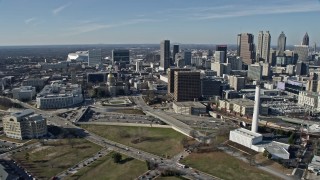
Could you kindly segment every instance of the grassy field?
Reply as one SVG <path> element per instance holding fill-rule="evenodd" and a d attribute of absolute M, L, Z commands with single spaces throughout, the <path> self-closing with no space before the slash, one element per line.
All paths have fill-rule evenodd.
<path fill-rule="evenodd" d="M 87 158 L 99 151 L 101 147 L 83 139 L 72 139 L 70 140 L 58 140 L 54 142 L 47 143 L 43 146 L 28 150 L 19 152 L 13 155 L 13 157 L 18 163 L 23 165 L 27 170 L 40 179 L 49 179 L 57 174 L 81 161 L 82 160 Z M 28 159 L 26 154 L 30 154 Z"/>
<path fill-rule="evenodd" d="M 81 125 L 81 127 L 86 129 L 89 131 L 106 138 L 113 141 L 117 142 L 151 153 L 161 156 L 164 155 L 172 156 L 178 153 L 184 149 L 180 142 L 185 136 L 171 129 L 167 128 L 136 127 L 111 126 L 99 125 Z M 132 142 L 134 140 L 142 136 L 146 138 L 140 142 L 136 143 Z"/>
<path fill-rule="evenodd" d="M 111 153 L 100 159 L 88 166 L 82 169 L 79 172 L 65 179 L 70 180 L 83 180 L 95 178 L 93 179 L 98 180 L 103 180 L 107 179 L 118 180 L 134 179 L 136 178 L 148 170 L 147 169 L 146 163 L 132 158 L 130 158 L 124 155 L 122 155 L 123 162 L 122 162 L 118 164 L 113 162 L 112 155 L 112 153 Z"/>
<path fill-rule="evenodd" d="M 275 177 L 246 163 L 227 154 L 222 152 L 211 152 L 213 153 L 193 154 L 189 155 L 186 159 L 182 160 L 182 163 L 186 164 L 201 171 L 208 173 L 220 178 L 227 180 L 231 180 L 235 179 L 240 180 L 267 180 L 272 179 L 274 180 L 278 178 Z"/>
<path fill-rule="evenodd" d="M 0 135 L 0 140 L 7 141 L 15 143 L 24 143 L 28 141 L 29 140 L 24 140 L 14 139 L 6 137 L 6 135 L 2 134 L 4 135 Z"/>

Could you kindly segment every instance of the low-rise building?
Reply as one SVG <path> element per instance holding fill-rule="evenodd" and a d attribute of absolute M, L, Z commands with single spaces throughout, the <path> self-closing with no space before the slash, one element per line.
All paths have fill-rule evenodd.
<path fill-rule="evenodd" d="M 319 98 L 319 94 L 314 92 L 300 91 L 299 93 L 298 100 L 298 104 L 305 107 L 315 110 L 319 110 L 319 103 L 320 99 Z"/>
<path fill-rule="evenodd" d="M 22 86 L 19 88 L 14 88 L 12 91 L 13 98 L 21 101 L 29 101 L 33 99 L 35 97 L 36 93 L 36 88 L 31 86 Z"/>
<path fill-rule="evenodd" d="M 83 102 L 83 98 L 82 89 L 80 85 L 76 84 L 63 84 L 59 82 L 54 82 L 50 85 L 48 85 L 44 87 L 42 91 L 38 94 L 36 98 L 37 106 L 40 109 L 56 109 L 70 107 L 78 104 L 82 102 Z"/>
<path fill-rule="evenodd" d="M 34 114 L 33 110 L 28 109 L 20 112 L 13 113 L 3 118 L 3 129 L 6 136 L 10 138 L 19 139 L 23 140 L 21 139 L 39 138 L 45 136 L 47 133 L 47 125 L 46 121 L 42 116 L 38 114 Z"/>
<path fill-rule="evenodd" d="M 239 99 L 221 100 L 219 102 L 219 109 L 224 109 L 228 112 L 233 112 L 238 114 L 242 116 L 252 116 L 253 114 L 254 105 L 254 101 L 253 101 L 249 99 L 243 99 L 237 98 Z"/>
<path fill-rule="evenodd" d="M 198 102 L 188 101 L 190 102 L 173 102 L 173 108 L 175 112 L 175 113 L 179 114 L 190 115 L 196 115 L 205 114 L 206 112 L 206 106 Z"/>

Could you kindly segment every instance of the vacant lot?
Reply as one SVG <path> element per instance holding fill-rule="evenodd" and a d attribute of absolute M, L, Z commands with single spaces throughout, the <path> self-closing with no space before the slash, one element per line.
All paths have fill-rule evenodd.
<path fill-rule="evenodd" d="M 134 179 L 141 175 L 142 174 L 147 171 L 147 168 L 146 163 L 129 157 L 122 155 L 122 162 L 118 164 L 113 162 L 112 155 L 113 154 L 109 154 L 101 159 L 100 159 L 88 166 L 80 170 L 80 171 L 73 175 L 65 179 L 73 179 L 71 180 L 80 179 L 84 179 L 82 180 L 90 179 L 101 180 L 110 179 L 117 180 Z"/>
<path fill-rule="evenodd" d="M 186 158 L 182 162 L 199 170 L 213 175 L 222 179 L 231 180 L 235 179 L 240 180 L 261 180 L 278 179 L 275 177 L 246 163 L 227 154 L 222 152 L 211 152 L 213 153 L 193 154 L 190 155 Z"/>
<path fill-rule="evenodd" d="M 80 125 L 89 131 L 106 138 L 113 141 L 118 142 L 122 144 L 137 148 L 138 149 L 161 156 L 164 155 L 172 156 L 178 153 L 183 150 L 183 148 L 180 142 L 185 136 L 171 129 L 167 128 L 138 127 L 109 126 L 101 125 Z"/>
<path fill-rule="evenodd" d="M 13 158 L 20 164 L 28 170 L 32 174 L 40 179 L 49 179 L 54 176 L 66 169 L 74 165 L 84 159 L 89 157 L 100 150 L 101 147 L 83 139 L 70 139 L 66 140 L 58 140 L 54 142 L 47 143 L 43 146 L 32 149 L 28 149 L 27 151 L 22 151 L 13 155 Z"/>

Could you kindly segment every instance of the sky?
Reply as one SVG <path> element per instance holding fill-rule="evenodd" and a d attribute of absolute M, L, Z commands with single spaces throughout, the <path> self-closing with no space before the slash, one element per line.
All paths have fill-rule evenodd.
<path fill-rule="evenodd" d="M 287 37 L 287 45 L 300 44 L 305 33 L 308 32 L 311 45 L 315 42 L 320 45 L 320 0 L 201 0 L 0 0 L 0 45 L 48 45 L 71 44 L 130 44 L 159 43 L 164 39 L 169 39 L 172 43 L 193 44 L 236 44 L 237 34 L 245 32 L 252 33 L 256 38 L 259 31 L 270 31 L 272 38 L 272 44 L 276 45 L 279 34 L 283 30 Z"/>

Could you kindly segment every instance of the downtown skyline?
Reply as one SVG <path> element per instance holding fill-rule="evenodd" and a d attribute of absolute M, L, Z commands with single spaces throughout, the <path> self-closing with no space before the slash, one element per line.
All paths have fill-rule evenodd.
<path fill-rule="evenodd" d="M 189 0 L 184 1 L 178 0 L 171 2 L 169 0 L 152 2 L 147 0 L 134 1 L 124 0 L 118 1 L 112 0 L 107 2 L 100 0 L 73 0 L 65 1 L 59 0 L 55 1 L 25 0 L 21 1 L 15 0 L 0 0 L 0 21 L 2 25 L 0 36 L 0 45 L 44 45 L 77 44 L 155 44 L 165 39 L 170 39 L 173 43 L 196 44 L 236 44 L 238 33 L 252 33 L 255 37 L 256 44 L 259 31 L 270 31 L 272 38 L 271 43 L 274 47 L 277 43 L 277 38 L 282 31 L 287 35 L 287 45 L 301 44 L 304 34 L 309 33 L 311 47 L 315 41 L 318 45 L 320 41 L 320 27 L 315 25 L 320 14 L 320 0 L 272 0 L 265 2 L 259 2 L 252 0 L 232 0 L 225 2 L 204 0 L 200 2 Z"/>

